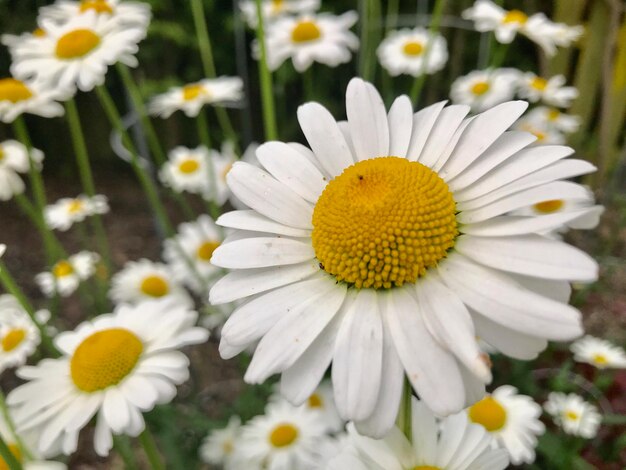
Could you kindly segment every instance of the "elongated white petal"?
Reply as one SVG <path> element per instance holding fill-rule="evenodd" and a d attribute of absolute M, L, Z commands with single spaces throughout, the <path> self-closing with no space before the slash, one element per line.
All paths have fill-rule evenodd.
<path fill-rule="evenodd" d="M 471 117 L 464 119 L 450 138 L 448 142 L 443 151 L 437 160 L 432 167 L 433 171 L 435 171 L 445 180 L 445 175 L 441 173 L 441 169 L 444 167 L 457 144 L 464 132 L 467 127 L 476 116 L 471 116 Z"/>
<path fill-rule="evenodd" d="M 244 269 L 296 264 L 315 258 L 315 253 L 311 244 L 287 238 L 269 237 L 256 237 L 231 242 L 220 245 L 213 253 L 210 263 L 220 267 L 232 269 Z"/>
<path fill-rule="evenodd" d="M 413 126 L 413 113 L 411 101 L 408 96 L 403 95 L 395 99 L 389 111 L 388 115 L 390 142 L 389 156 L 405 157 L 410 143 Z"/>
<path fill-rule="evenodd" d="M 346 110 L 351 137 L 356 154 L 356 160 L 360 161 L 376 157 L 389 156 L 389 126 L 385 106 L 377 90 L 370 84 L 358 78 L 354 78 L 349 82 L 346 94 Z"/>
<path fill-rule="evenodd" d="M 413 127 L 410 141 L 407 153 L 407 159 L 410 161 L 418 161 L 421 155 L 431 130 L 447 101 L 442 101 L 429 106 L 414 114 L 413 121 Z"/>
<path fill-rule="evenodd" d="M 460 105 L 452 105 L 443 109 L 439 115 L 429 135 L 418 162 L 430 168 L 435 165 L 446 148 L 452 137 L 455 133 L 470 110 L 470 106 Z"/>
<path fill-rule="evenodd" d="M 282 224 L 264 216 L 253 210 L 238 210 L 223 214 L 217 219 L 216 224 L 224 227 L 256 232 L 263 232 L 295 237 L 311 237 L 311 230 L 299 229 Z"/>
<path fill-rule="evenodd" d="M 522 333 L 495 322 L 483 315 L 475 313 L 473 317 L 478 336 L 507 356 L 522 360 L 531 360 L 536 358 L 547 346 L 547 341 L 546 339 Z"/>

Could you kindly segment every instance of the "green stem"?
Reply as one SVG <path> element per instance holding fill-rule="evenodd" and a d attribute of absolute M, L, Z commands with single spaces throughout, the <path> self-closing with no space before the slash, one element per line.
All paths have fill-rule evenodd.
<path fill-rule="evenodd" d="M 209 127 L 207 118 L 205 110 L 201 109 L 196 119 L 199 140 L 207 149 L 211 149 L 211 139 L 209 131 Z"/>
<path fill-rule="evenodd" d="M 305 72 L 301 74 L 303 83 L 304 96 L 306 101 L 313 101 L 314 99 L 313 71 L 312 70 L 313 66 L 311 66 Z"/>
<path fill-rule="evenodd" d="M 263 114 L 266 140 L 270 141 L 278 139 L 275 111 L 275 106 L 273 93 L 272 76 L 267 64 L 267 55 L 264 28 L 264 20 L 262 12 L 262 0 L 255 0 L 258 19 L 258 23 L 256 31 L 256 35 L 260 48 L 260 57 L 258 61 L 258 67 L 260 80 L 263 109 Z"/>
<path fill-rule="evenodd" d="M 16 194 L 15 199 L 21 209 L 31 220 L 39 232 L 43 240 L 46 247 L 50 246 L 50 251 L 55 255 L 48 261 L 52 265 L 58 258 L 67 256 L 66 252 L 58 240 L 49 228 L 45 221 L 43 214 L 34 207 L 27 197 L 22 194 Z"/>
<path fill-rule="evenodd" d="M 370 27 L 369 0 L 360 0 L 359 3 L 360 33 L 360 47 L 358 61 L 358 69 L 361 77 L 366 80 L 368 79 L 369 60 L 371 55 L 369 49 Z"/>
<path fill-rule="evenodd" d="M 412 386 L 405 376 L 403 391 L 396 425 L 404 434 L 409 442 L 412 442 Z"/>
<path fill-rule="evenodd" d="M 211 159 L 211 142 L 207 118 L 204 110 L 201 109 L 196 120 L 200 142 L 207 148 L 209 160 L 207 167 L 207 175 L 210 185 L 210 191 L 208 195 L 203 195 L 203 198 L 207 204 L 207 208 L 213 219 L 216 220 L 220 213 L 219 209 L 216 203 L 217 189 L 217 178 L 214 165 Z"/>
<path fill-rule="evenodd" d="M 7 407 L 4 395 L 0 389 L 0 407 L 3 419 L 6 424 L 11 435 L 15 440 L 20 450 L 21 454 L 26 456 L 27 458 L 31 459 L 33 458 L 32 454 L 29 449 L 25 446 L 20 437 L 16 432 L 15 428 Z"/>
<path fill-rule="evenodd" d="M 0 454 L 10 470 L 22 470 L 22 466 L 10 449 L 2 437 L 0 437 Z"/>
<path fill-rule="evenodd" d="M 385 32 L 388 34 L 391 30 L 395 28 L 397 23 L 398 18 L 399 4 L 399 0 L 388 0 L 387 5 L 386 19 L 385 28 Z"/>
<path fill-rule="evenodd" d="M 114 447 L 124 462 L 126 470 L 137 470 L 138 467 L 132 448 L 128 439 L 126 436 L 114 436 Z"/>
<path fill-rule="evenodd" d="M 147 456 L 151 466 L 152 470 L 166 470 L 161 460 L 161 456 L 159 455 L 155 441 L 151 433 L 147 427 L 139 436 L 139 440 Z"/>
<path fill-rule="evenodd" d="M 622 426 L 626 425 L 626 415 L 608 414 L 609 415 L 604 415 L 602 420 L 603 424 L 608 425 L 615 425 Z"/>
<path fill-rule="evenodd" d="M 501 67 L 505 59 L 510 46 L 510 44 L 502 44 L 498 43 L 495 54 L 492 57 L 490 63 L 490 67 L 495 69 L 496 68 Z"/>

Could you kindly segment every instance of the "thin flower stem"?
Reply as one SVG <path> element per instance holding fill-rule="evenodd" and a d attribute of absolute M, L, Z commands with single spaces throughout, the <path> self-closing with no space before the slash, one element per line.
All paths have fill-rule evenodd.
<path fill-rule="evenodd" d="M 3 419 L 7 426 L 10 433 L 15 440 L 20 450 L 21 454 L 26 456 L 28 458 L 32 460 L 33 456 L 29 449 L 25 446 L 20 437 L 15 431 L 15 427 L 8 410 L 3 392 L 0 389 L 0 407 Z"/>
<path fill-rule="evenodd" d="M 210 137 L 208 123 L 205 110 L 201 109 L 197 117 L 196 121 L 198 129 L 199 138 L 201 143 L 208 149 L 207 174 L 210 184 L 210 191 L 208 195 L 202 195 L 207 205 L 207 209 L 215 221 L 220 216 L 220 210 L 216 203 L 217 187 L 217 176 L 215 173 L 215 168 L 212 160 L 211 159 L 211 139 Z"/>
<path fill-rule="evenodd" d="M 35 208 L 27 197 L 22 194 L 16 194 L 15 199 L 21 209 L 32 221 L 44 241 L 44 245 L 49 248 L 53 255 L 52 259 L 48 260 L 49 264 L 53 264 L 58 258 L 68 256 L 61 244 L 46 223 L 42 213 Z"/>
<path fill-rule="evenodd" d="M 504 44 L 498 43 L 497 45 L 495 54 L 491 57 L 490 66 L 492 68 L 497 68 L 502 66 L 506 57 L 510 44 Z"/>
<path fill-rule="evenodd" d="M 270 141 L 278 139 L 278 135 L 276 121 L 274 97 L 273 93 L 272 76 L 267 63 L 267 56 L 264 27 L 264 18 L 262 12 L 262 0 L 255 0 L 258 19 L 256 31 L 256 35 L 260 51 L 260 56 L 258 63 L 263 109 L 263 114 L 266 140 Z"/>
<path fill-rule="evenodd" d="M 358 62 L 358 68 L 361 78 L 367 80 L 368 78 L 369 59 L 370 55 L 369 47 L 370 29 L 369 0 L 360 0 L 359 3 L 360 35 L 360 42 Z"/>
<path fill-rule="evenodd" d="M 313 74 L 312 66 L 303 73 L 301 75 L 303 83 L 304 97 L 306 101 L 313 101 L 315 98 L 314 93 Z"/>
<path fill-rule="evenodd" d="M 412 387 L 408 379 L 405 376 L 403 391 L 401 399 L 400 407 L 396 424 L 406 437 L 409 442 L 412 442 Z"/>
<path fill-rule="evenodd" d="M 208 122 L 205 110 L 201 109 L 196 119 L 198 134 L 199 141 L 208 149 L 212 148 L 211 147 L 211 138 L 210 136 Z"/>
<path fill-rule="evenodd" d="M 10 470 L 22 470 L 22 466 L 4 440 L 0 435 L 0 454 L 4 461 L 7 465 Z"/>
<path fill-rule="evenodd" d="M 396 27 L 398 19 L 399 5 L 399 0 L 388 0 L 387 7 L 385 29 L 386 34 Z"/>
<path fill-rule="evenodd" d="M 147 425 L 145 429 L 139 436 L 139 440 L 147 456 L 151 466 L 152 470 L 166 470 L 162 462 L 161 457 L 158 452 L 156 444 L 154 438 L 149 430 Z"/>
<path fill-rule="evenodd" d="M 126 436 L 114 436 L 114 447 L 117 452 L 120 456 L 124 462 L 125 468 L 127 470 L 136 470 L 139 468 L 138 466 L 129 441 Z"/>

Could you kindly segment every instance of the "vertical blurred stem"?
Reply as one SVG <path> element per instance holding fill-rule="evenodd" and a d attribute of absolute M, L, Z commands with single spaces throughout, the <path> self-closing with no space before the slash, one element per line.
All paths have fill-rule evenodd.
<path fill-rule="evenodd" d="M 162 462 L 161 457 L 158 452 L 156 443 L 152 435 L 147 426 L 146 426 L 145 430 L 139 435 L 139 440 L 148 458 L 150 465 L 153 470 L 166 470 Z"/>
<path fill-rule="evenodd" d="M 396 424 L 406 437 L 409 442 L 412 442 L 412 387 L 408 379 L 405 376 L 404 381 L 404 385 Z"/>
<path fill-rule="evenodd" d="M 22 194 L 16 194 L 15 199 L 21 209 L 33 223 L 43 239 L 47 251 L 49 250 L 50 256 L 48 260 L 48 264 L 53 264 L 58 258 L 65 255 L 65 251 L 46 223 L 42 212 L 35 208 L 27 197 Z"/>
<path fill-rule="evenodd" d="M 510 44 L 497 43 L 496 50 L 494 54 L 492 55 L 489 66 L 494 69 L 502 66 L 503 64 L 510 46 Z"/>
<path fill-rule="evenodd" d="M 195 120 L 197 125 L 198 135 L 200 141 L 207 149 L 211 149 L 211 141 L 206 113 L 204 107 L 199 113 Z"/>
<path fill-rule="evenodd" d="M 313 63 L 308 69 L 301 74 L 303 85 L 304 95 L 305 101 L 313 101 L 314 99 L 313 70 Z"/>
<path fill-rule="evenodd" d="M 114 436 L 114 447 L 124 462 L 125 468 L 127 470 L 137 470 L 138 466 L 134 456 L 133 451 L 127 436 Z"/>
<path fill-rule="evenodd" d="M 258 61 L 258 65 L 263 106 L 263 114 L 266 140 L 277 140 L 278 136 L 275 112 L 275 106 L 273 93 L 272 76 L 267 64 L 267 56 L 264 27 L 264 18 L 262 12 L 262 0 L 255 0 L 258 19 L 258 23 L 256 31 L 256 35 L 260 50 L 260 57 Z"/>
<path fill-rule="evenodd" d="M 22 466 L 6 443 L 2 437 L 0 437 L 0 455 L 10 470 L 22 470 Z"/>
<path fill-rule="evenodd" d="M 398 21 L 399 7 L 399 0 L 388 0 L 387 3 L 386 21 L 385 26 L 385 31 L 387 34 L 396 27 Z"/>
<path fill-rule="evenodd" d="M 198 130 L 199 138 L 202 144 L 206 147 L 208 152 L 207 171 L 211 189 L 208 196 L 209 200 L 203 194 L 203 198 L 206 201 L 208 210 L 214 220 L 220 215 L 218 206 L 216 205 L 217 185 L 217 179 L 215 172 L 214 162 L 212 160 L 210 135 L 208 129 L 208 123 L 205 110 L 201 109 L 196 119 Z"/>
<path fill-rule="evenodd" d="M 368 77 L 370 53 L 369 49 L 370 29 L 370 7 L 369 0 L 359 0 L 359 4 L 360 34 L 360 44 L 358 62 L 358 69 L 360 77 L 366 80 L 370 79 Z"/>
<path fill-rule="evenodd" d="M 5 398 L 3 393 L 0 389 L 0 407 L 3 419 L 11 435 L 15 440 L 20 450 L 21 455 L 25 456 L 29 459 L 33 458 L 32 454 L 22 441 L 19 435 L 16 433 L 14 424 L 12 419 L 9 413 Z"/>

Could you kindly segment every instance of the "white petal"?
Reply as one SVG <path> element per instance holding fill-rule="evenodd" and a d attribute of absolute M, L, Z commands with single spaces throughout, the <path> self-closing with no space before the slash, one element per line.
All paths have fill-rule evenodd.
<path fill-rule="evenodd" d="M 312 231 L 295 228 L 281 224 L 260 214 L 253 210 L 238 210 L 223 214 L 217 219 L 216 224 L 225 227 L 256 232 L 264 232 L 295 237 L 310 237 Z"/>
<path fill-rule="evenodd" d="M 389 156 L 405 157 L 410 143 L 413 126 L 413 113 L 411 101 L 408 96 L 403 95 L 395 99 L 389 111 L 388 116 L 390 139 L 390 143 Z"/>
<path fill-rule="evenodd" d="M 429 106 L 414 114 L 413 121 L 413 126 L 410 143 L 407 153 L 407 159 L 410 161 L 418 161 L 431 130 L 446 103 L 445 101 L 442 101 Z"/>
<path fill-rule="evenodd" d="M 436 163 L 432 167 L 433 171 L 436 171 L 440 176 L 440 177 L 444 178 L 445 174 L 439 174 L 449 159 L 457 144 L 464 132 L 467 127 L 476 116 L 472 116 L 463 120 L 452 135 L 449 140 Z"/>
<path fill-rule="evenodd" d="M 412 404 L 412 417 L 413 445 L 416 454 L 422 462 L 434 462 L 437 454 L 438 426 L 434 415 L 427 405 L 421 401 L 413 399 Z"/>
<path fill-rule="evenodd" d="M 123 395 L 119 389 L 115 387 L 112 387 L 104 392 L 105 396 L 102 407 L 104 418 L 115 434 L 120 434 L 129 423 L 130 416 L 128 409 L 128 405 Z"/>
<path fill-rule="evenodd" d="M 473 318 L 476 328 L 478 336 L 507 356 L 522 360 L 534 360 L 547 346 L 547 340 L 539 337 L 528 335 L 499 324 L 480 314 L 474 314 Z"/>
<path fill-rule="evenodd" d="M 429 168 L 433 167 L 437 162 L 465 117 L 470 112 L 470 107 L 463 105 L 452 105 L 443 109 L 437 119 L 429 135 L 426 143 L 418 161 Z"/>
<path fill-rule="evenodd" d="M 216 266 L 232 269 L 244 269 L 296 264 L 315 258 L 315 252 L 310 242 L 303 242 L 287 238 L 269 237 L 255 237 L 222 244 L 213 252 L 211 263 Z"/>

